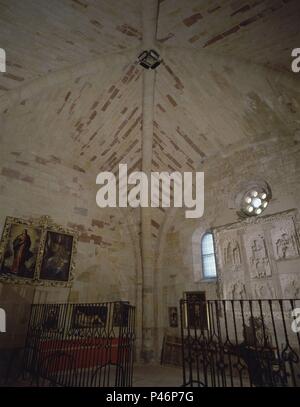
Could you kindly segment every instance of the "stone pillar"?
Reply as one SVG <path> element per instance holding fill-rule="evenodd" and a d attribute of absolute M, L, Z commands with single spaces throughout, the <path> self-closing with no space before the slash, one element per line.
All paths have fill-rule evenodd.
<path fill-rule="evenodd" d="M 141 241 L 142 257 L 143 279 L 143 303 L 142 316 L 143 320 L 142 347 L 142 358 L 145 362 L 150 363 L 154 360 L 155 329 L 154 306 L 154 270 L 153 247 L 151 227 L 151 207 L 146 208 L 141 208 Z M 154 109 L 155 71 L 147 71 L 145 70 L 143 74 L 143 115 L 142 138 L 142 169 L 150 180 L 152 165 L 153 131 Z M 148 50 L 154 47 L 156 35 L 157 19 L 157 0 L 143 0 L 143 49 Z M 148 182 L 149 186 L 149 198 L 150 196 L 150 182 Z"/>

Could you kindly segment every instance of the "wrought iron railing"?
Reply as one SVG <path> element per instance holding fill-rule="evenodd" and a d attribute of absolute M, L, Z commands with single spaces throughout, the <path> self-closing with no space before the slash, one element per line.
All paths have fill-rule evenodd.
<path fill-rule="evenodd" d="M 91 387 L 132 386 L 133 364 L 133 356 L 135 317 L 135 308 L 126 302 L 106 302 L 91 304 L 44 304 L 32 305 L 31 313 L 24 354 L 23 367 L 25 374 L 29 374 L 34 382 L 40 386 L 54 385 L 59 386 L 86 386 Z"/>
<path fill-rule="evenodd" d="M 300 300 L 282 300 L 225 300 L 195 301 L 181 300 L 180 304 L 183 370 L 183 386 L 235 387 L 262 386 L 267 387 L 288 386 L 300 387 L 300 340 L 299 331 L 300 325 L 291 312 L 300 306 Z"/>

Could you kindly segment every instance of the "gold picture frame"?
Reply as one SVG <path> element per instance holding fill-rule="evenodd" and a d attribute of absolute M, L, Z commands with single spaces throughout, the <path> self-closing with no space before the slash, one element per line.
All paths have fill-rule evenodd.
<path fill-rule="evenodd" d="M 78 233 L 70 229 L 65 228 L 53 222 L 49 216 L 43 216 L 36 219 L 32 218 L 28 220 L 14 217 L 7 217 L 5 223 L 0 243 L 0 280 L 11 283 L 32 284 L 47 286 L 62 286 L 69 287 L 74 278 L 75 261 L 74 261 L 77 249 Z"/>

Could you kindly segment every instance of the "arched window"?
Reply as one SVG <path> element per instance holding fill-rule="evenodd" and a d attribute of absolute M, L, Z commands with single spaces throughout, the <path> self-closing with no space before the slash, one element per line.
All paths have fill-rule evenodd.
<path fill-rule="evenodd" d="M 201 242 L 201 251 L 202 265 L 202 269 L 203 277 L 206 278 L 216 278 L 217 276 L 216 265 L 215 254 L 215 250 L 214 245 L 213 236 L 211 232 L 208 232 L 203 235 Z"/>

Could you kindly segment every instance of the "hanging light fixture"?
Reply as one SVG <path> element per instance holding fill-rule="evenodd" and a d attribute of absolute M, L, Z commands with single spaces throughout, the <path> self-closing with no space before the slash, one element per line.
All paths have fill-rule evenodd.
<path fill-rule="evenodd" d="M 150 69 L 153 70 L 155 69 L 161 64 L 162 60 L 159 54 L 155 51 L 151 49 L 152 50 L 146 51 L 148 50 L 143 51 L 138 57 L 138 58 L 137 62 L 146 69 Z"/>

